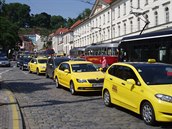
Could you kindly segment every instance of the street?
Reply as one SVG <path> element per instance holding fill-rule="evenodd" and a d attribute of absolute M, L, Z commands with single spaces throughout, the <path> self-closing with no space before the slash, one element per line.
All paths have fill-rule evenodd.
<path fill-rule="evenodd" d="M 20 68 L 14 67 L 9 68 L 5 67 L 1 67 L 0 72 L 5 84 L 11 89 L 15 96 L 19 104 L 22 114 L 24 121 L 24 128 L 29 129 L 163 129 L 168 129 L 172 128 L 171 124 L 159 123 L 155 126 L 149 126 L 144 123 L 140 116 L 136 114 L 122 108 L 115 106 L 110 108 L 105 106 L 102 99 L 101 94 L 97 92 L 91 93 L 80 93 L 74 96 L 70 94 L 69 90 L 62 88 L 55 88 L 55 82 L 51 79 L 47 78 L 43 75 L 30 74 L 28 71 L 22 71 L 18 69 Z"/>

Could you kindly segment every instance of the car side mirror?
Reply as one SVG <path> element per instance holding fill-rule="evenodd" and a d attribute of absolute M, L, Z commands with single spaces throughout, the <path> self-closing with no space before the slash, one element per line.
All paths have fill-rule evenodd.
<path fill-rule="evenodd" d="M 69 70 L 67 69 L 64 70 L 65 73 L 69 73 Z"/>
<path fill-rule="evenodd" d="M 99 67 L 101 68 L 98 68 L 99 71 L 103 71 L 103 68 Z"/>
<path fill-rule="evenodd" d="M 134 79 L 127 79 L 127 82 L 132 85 L 135 85 L 136 83 Z"/>

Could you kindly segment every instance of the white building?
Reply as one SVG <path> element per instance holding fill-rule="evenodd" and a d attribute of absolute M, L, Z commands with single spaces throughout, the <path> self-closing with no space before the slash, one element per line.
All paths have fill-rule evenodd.
<path fill-rule="evenodd" d="M 89 45 L 93 43 L 104 43 L 121 40 L 123 37 L 133 35 L 138 35 L 141 33 L 146 33 L 155 31 L 159 31 L 172 28 L 172 0 L 96 0 L 89 18 L 83 21 L 78 25 L 73 28 L 73 41 L 74 42 L 70 41 L 70 44 L 66 44 L 63 49 L 67 53 L 69 53 L 69 50 L 74 47 L 80 47 Z M 142 31 L 145 26 L 145 28 L 143 32 Z"/>

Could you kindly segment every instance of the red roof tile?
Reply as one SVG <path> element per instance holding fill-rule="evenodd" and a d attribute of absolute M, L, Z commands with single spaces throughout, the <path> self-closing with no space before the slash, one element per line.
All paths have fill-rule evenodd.
<path fill-rule="evenodd" d="M 59 28 L 59 30 L 58 28 L 54 34 L 55 35 L 63 34 L 64 33 L 68 31 L 68 28 Z"/>

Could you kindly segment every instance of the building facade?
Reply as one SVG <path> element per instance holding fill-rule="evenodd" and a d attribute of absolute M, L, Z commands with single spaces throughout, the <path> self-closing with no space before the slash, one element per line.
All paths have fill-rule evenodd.
<path fill-rule="evenodd" d="M 53 41 L 53 43 L 57 45 L 56 48 L 58 48 L 67 53 L 69 53 L 70 49 L 76 47 L 80 47 L 89 45 L 93 43 L 107 43 L 116 41 L 120 41 L 122 38 L 126 36 L 137 35 L 144 33 L 152 32 L 156 31 L 160 31 L 168 29 L 172 29 L 172 0 L 96 0 L 89 18 L 84 20 L 74 27 L 72 28 L 72 32 L 68 35 L 68 33 L 64 34 L 65 39 L 69 39 L 65 37 L 67 36 L 65 35 L 71 36 L 73 36 L 71 39 L 70 43 L 67 44 L 68 41 L 61 47 L 62 44 L 59 44 L 59 41 Z"/>

